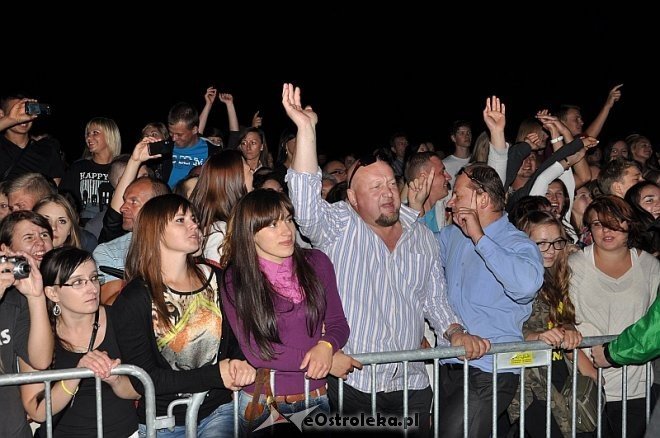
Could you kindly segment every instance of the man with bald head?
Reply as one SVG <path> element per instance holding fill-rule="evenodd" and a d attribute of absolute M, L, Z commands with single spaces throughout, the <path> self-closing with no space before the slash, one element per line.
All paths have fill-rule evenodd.
<path fill-rule="evenodd" d="M 99 244 L 93 252 L 93 256 L 98 266 L 105 266 L 116 269 L 123 270 L 126 257 L 133 236 L 132 231 L 138 214 L 144 204 L 154 197 L 170 193 L 169 187 L 163 182 L 155 178 L 146 176 L 137 179 L 128 185 L 123 196 L 123 203 L 120 209 L 122 220 L 122 228 L 129 233 L 113 240 Z M 114 299 L 121 289 L 122 285 L 120 278 L 106 273 L 106 283 L 102 285 L 101 296 L 101 302 L 111 304 Z"/>
<path fill-rule="evenodd" d="M 330 257 L 337 273 L 338 288 L 352 333 L 344 349 L 347 354 L 420 349 L 424 331 L 424 318 L 428 319 L 435 331 L 456 346 L 464 346 L 469 359 L 480 357 L 489 349 L 489 342 L 466 333 L 447 301 L 446 286 L 433 233 L 417 220 L 419 212 L 402 206 L 392 166 L 372 156 L 361 157 L 348 171 L 347 202 L 327 203 L 320 196 L 321 177 L 316 154 L 316 115 L 309 107 L 304 109 L 300 106 L 300 90 L 286 83 L 283 93 L 283 106 L 298 128 L 296 154 L 287 174 L 289 189 L 295 209 L 295 216 L 303 234 Z M 376 396 L 379 413 L 402 416 L 404 382 L 402 365 L 394 363 L 376 367 Z M 412 362 L 408 369 L 408 391 L 409 415 L 420 414 L 420 428 L 428 429 L 432 394 L 423 362 Z M 368 369 L 349 374 L 343 393 L 343 414 L 355 415 L 370 410 L 371 375 Z M 337 408 L 337 380 L 330 378 L 328 391 L 333 408 Z"/>

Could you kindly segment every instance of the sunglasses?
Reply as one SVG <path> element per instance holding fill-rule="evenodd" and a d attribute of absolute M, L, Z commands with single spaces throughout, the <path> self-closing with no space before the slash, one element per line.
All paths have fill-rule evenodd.
<path fill-rule="evenodd" d="M 369 154 L 358 158 L 354 164 L 353 170 L 350 175 L 347 188 L 351 188 L 352 181 L 357 171 L 361 167 L 365 167 L 370 165 L 374 163 L 379 159 L 378 156 L 373 155 Z"/>
<path fill-rule="evenodd" d="M 486 190 L 483 184 L 477 179 L 469 173 L 466 171 L 466 167 L 462 167 L 456 174 L 456 178 L 462 174 L 464 174 L 474 183 L 478 186 L 478 188 L 485 192 L 486 192 Z"/>

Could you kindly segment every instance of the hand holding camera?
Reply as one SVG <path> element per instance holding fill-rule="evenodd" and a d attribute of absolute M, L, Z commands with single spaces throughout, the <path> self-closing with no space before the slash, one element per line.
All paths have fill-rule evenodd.
<path fill-rule="evenodd" d="M 19 256 L 12 256 L 0 255 L 0 272 L 4 273 L 11 272 L 15 280 L 23 279 L 29 277 L 30 271 L 30 267 L 29 263 L 25 257 Z"/>
<path fill-rule="evenodd" d="M 173 140 L 163 140 L 155 142 L 149 143 L 148 147 L 148 151 L 150 156 L 159 155 L 165 156 L 166 155 L 171 155 L 173 150 L 174 144 Z"/>
<path fill-rule="evenodd" d="M 43 103 L 31 101 L 25 102 L 25 113 L 29 115 L 51 115 L 51 105 Z"/>
<path fill-rule="evenodd" d="M 19 253 L 15 254 L 6 254 L 0 255 L 0 290 L 2 290 L 1 297 L 5 290 L 13 285 L 27 298 L 34 297 L 43 297 L 43 284 L 41 275 L 34 259 L 30 256 L 24 253 Z"/>

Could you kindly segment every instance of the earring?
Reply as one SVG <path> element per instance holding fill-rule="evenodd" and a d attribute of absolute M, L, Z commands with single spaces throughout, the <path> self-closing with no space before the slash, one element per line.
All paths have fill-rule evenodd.
<path fill-rule="evenodd" d="M 58 303 L 55 303 L 55 304 L 52 309 L 52 312 L 53 316 L 58 317 L 61 313 L 61 309 Z"/>

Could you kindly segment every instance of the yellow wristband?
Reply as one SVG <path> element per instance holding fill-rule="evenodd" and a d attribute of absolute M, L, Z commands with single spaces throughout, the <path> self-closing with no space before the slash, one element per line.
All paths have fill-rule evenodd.
<path fill-rule="evenodd" d="M 334 349 L 333 345 L 329 342 L 324 340 L 319 340 L 317 344 L 321 344 L 321 343 L 325 344 L 331 348 L 331 350 L 335 350 Z"/>
<path fill-rule="evenodd" d="M 72 392 L 65 386 L 64 381 L 65 380 L 61 380 L 60 383 L 62 388 L 65 392 L 66 393 L 72 396 L 75 396 L 77 393 L 79 388 L 77 386 L 74 392 Z"/>

